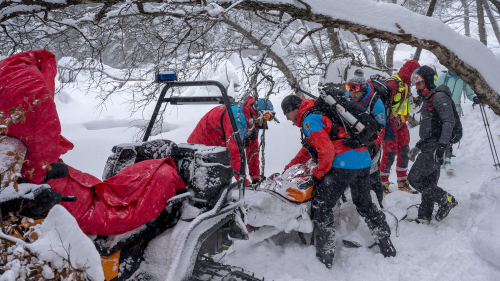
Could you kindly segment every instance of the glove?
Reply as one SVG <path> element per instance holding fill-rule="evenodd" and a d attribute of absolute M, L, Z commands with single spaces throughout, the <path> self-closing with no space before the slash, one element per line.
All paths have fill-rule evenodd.
<path fill-rule="evenodd" d="M 260 180 L 252 180 L 252 183 L 253 185 L 258 183 Z"/>
<path fill-rule="evenodd" d="M 347 139 L 342 142 L 343 145 L 349 148 L 355 149 L 361 147 L 361 143 L 359 141 L 350 139 Z"/>
<path fill-rule="evenodd" d="M 316 185 L 320 184 L 321 180 L 317 178 L 317 177 L 313 175 L 312 178 L 312 182 L 314 186 L 318 186 Z"/>
<path fill-rule="evenodd" d="M 423 101 L 422 97 L 415 97 L 417 98 L 413 98 L 414 107 L 416 108 L 420 107 L 420 106 L 423 102 Z"/>
<path fill-rule="evenodd" d="M 447 144 L 442 144 L 440 143 L 436 149 L 435 154 L 435 161 L 438 165 L 442 165 L 444 162 L 445 153 L 447 148 Z"/>
<path fill-rule="evenodd" d="M 408 154 L 409 158 L 412 162 L 415 162 L 417 156 L 420 152 L 421 150 L 417 147 L 415 147 L 411 149 Z"/>
<path fill-rule="evenodd" d="M 480 99 L 476 96 L 473 98 L 473 105 L 476 105 L 483 104 L 482 100 Z"/>

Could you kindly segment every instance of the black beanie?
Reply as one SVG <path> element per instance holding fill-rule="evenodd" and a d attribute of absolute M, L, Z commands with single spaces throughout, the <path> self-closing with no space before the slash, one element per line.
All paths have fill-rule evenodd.
<path fill-rule="evenodd" d="M 430 67 L 425 65 L 414 71 L 417 73 L 423 78 L 425 83 L 425 87 L 430 91 L 434 90 L 436 87 L 434 82 L 435 80 L 435 75 L 436 77 L 435 71 Z"/>
<path fill-rule="evenodd" d="M 295 95 L 289 95 L 285 97 L 282 102 L 281 105 L 283 112 L 285 115 L 289 112 L 299 108 L 302 102 L 302 99 L 299 97 Z"/>

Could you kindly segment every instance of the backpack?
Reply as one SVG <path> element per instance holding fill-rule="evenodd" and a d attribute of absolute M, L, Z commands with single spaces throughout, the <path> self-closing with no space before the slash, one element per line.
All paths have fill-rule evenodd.
<path fill-rule="evenodd" d="M 373 111 L 373 107 L 378 99 L 382 101 L 385 111 L 387 118 L 390 116 L 392 103 L 391 99 L 392 95 L 392 88 L 386 83 L 386 79 L 380 75 L 377 74 L 370 76 L 369 82 L 373 85 L 375 93 L 370 102 L 370 112 Z"/>
<path fill-rule="evenodd" d="M 372 114 L 362 105 L 358 102 L 345 96 L 344 92 L 334 88 L 328 88 L 323 90 L 323 95 L 317 98 L 315 106 L 321 113 L 321 114 L 330 118 L 334 124 L 341 124 L 350 137 L 343 141 L 344 145 L 351 148 L 356 148 L 362 145 L 366 145 L 368 144 L 377 138 L 377 132 L 381 129 L 381 125 L 376 120 Z M 356 118 L 357 122 L 353 124 L 349 123 L 339 110 L 334 106 L 327 103 L 325 99 L 325 95 L 333 97 L 345 110 Z M 355 127 L 360 123 L 364 125 L 364 128 L 361 132 Z"/>
<path fill-rule="evenodd" d="M 454 115 L 455 122 L 449 142 L 452 144 L 454 144 L 458 143 L 461 139 L 463 135 L 463 128 L 460 120 L 459 115 L 456 109 L 456 106 L 452 99 L 452 98 L 447 95 L 450 99 L 452 103 L 452 107 Z M 434 121 L 437 117 L 435 116 L 434 109 L 432 102 L 434 95 L 437 91 L 434 91 L 429 98 L 427 103 L 427 107 L 428 111 L 432 114 L 433 120 Z M 440 119 L 436 119 L 439 120 L 436 125 L 437 126 L 439 127 L 439 131 L 440 133 L 441 124 Z"/>

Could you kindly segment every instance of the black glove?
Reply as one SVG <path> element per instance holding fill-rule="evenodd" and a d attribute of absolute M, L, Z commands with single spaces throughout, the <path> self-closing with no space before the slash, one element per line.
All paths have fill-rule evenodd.
<path fill-rule="evenodd" d="M 366 147 L 367 147 L 371 157 L 373 158 L 377 151 L 378 151 L 378 147 L 376 146 L 374 142 L 370 142 Z"/>
<path fill-rule="evenodd" d="M 448 145 L 447 144 L 443 144 L 439 143 L 437 147 L 435 153 L 435 161 L 438 165 L 442 165 L 444 163 L 445 153 Z"/>
<path fill-rule="evenodd" d="M 473 98 L 473 103 L 474 105 L 483 104 L 482 100 L 480 99 L 476 96 Z"/>
<path fill-rule="evenodd" d="M 345 139 L 342 143 L 344 146 L 354 149 L 361 147 L 361 143 L 359 141 L 350 139 Z"/>
<path fill-rule="evenodd" d="M 259 183 L 260 180 L 252 180 L 252 184 L 256 184 Z"/>

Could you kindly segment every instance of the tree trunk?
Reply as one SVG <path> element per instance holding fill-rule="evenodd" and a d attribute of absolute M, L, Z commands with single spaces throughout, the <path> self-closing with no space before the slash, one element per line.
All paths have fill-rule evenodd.
<path fill-rule="evenodd" d="M 337 31 L 332 27 L 328 27 L 327 29 L 327 33 L 334 57 L 340 57 L 343 53 L 343 49 L 340 43 L 340 42 Z"/>
<path fill-rule="evenodd" d="M 498 42 L 500 43 L 500 32 L 497 21 L 496 20 L 492 12 L 488 2 L 487 0 L 483 0 L 483 5 L 493 29 L 493 30 Z"/>
<path fill-rule="evenodd" d="M 476 0 L 477 11 L 478 25 L 478 29 L 480 41 L 481 42 L 485 45 L 487 46 L 487 38 L 485 26 L 484 12 L 482 2 L 482 0 Z"/>
<path fill-rule="evenodd" d="M 470 15 L 469 6 L 466 0 L 460 0 L 462 4 L 464 11 L 464 22 L 465 36 L 470 37 Z"/>
<path fill-rule="evenodd" d="M 398 44 L 389 44 L 386 54 L 386 65 L 388 69 L 386 72 L 387 74 L 392 75 L 392 70 L 394 66 L 394 55 L 397 45 Z"/>
<path fill-rule="evenodd" d="M 429 5 L 428 12 L 427 10 L 426 16 L 431 17 L 433 14 L 437 1 L 438 0 L 431 0 L 431 1 Z M 413 55 L 413 59 L 418 61 L 420 57 L 422 50 L 421 46 L 420 48 L 419 46 L 416 51 L 414 57 Z"/>
<path fill-rule="evenodd" d="M 488 0 L 496 7 L 497 11 L 495 12 L 500 12 L 500 1 L 496 0 Z"/>
<path fill-rule="evenodd" d="M 369 42 L 371 46 L 373 54 L 375 58 L 375 62 L 377 67 L 380 68 L 385 68 L 381 54 L 378 46 L 374 39 L 370 39 Z"/>
<path fill-rule="evenodd" d="M 394 55 L 397 45 L 398 44 L 389 44 L 389 45 L 386 52 L 386 65 L 388 69 L 386 72 L 389 76 L 390 75 L 392 74 L 392 70 L 394 66 Z M 397 0 L 392 0 L 393 4 L 397 4 Z"/>
<path fill-rule="evenodd" d="M 353 33 L 354 36 L 365 58 L 367 64 L 370 64 L 371 62 L 371 61 L 368 54 L 366 50 L 362 45 L 360 39 L 359 41 L 359 36 L 355 33 Z"/>
<path fill-rule="evenodd" d="M 316 43 L 314 41 L 312 34 L 311 34 L 308 36 L 311 41 L 313 49 L 314 52 L 318 60 L 318 63 L 322 63 L 323 61 L 321 54 L 317 47 Z M 303 25 L 306 32 L 308 32 L 310 31 L 306 24 L 307 23 L 303 20 L 301 20 L 302 25 Z"/>

